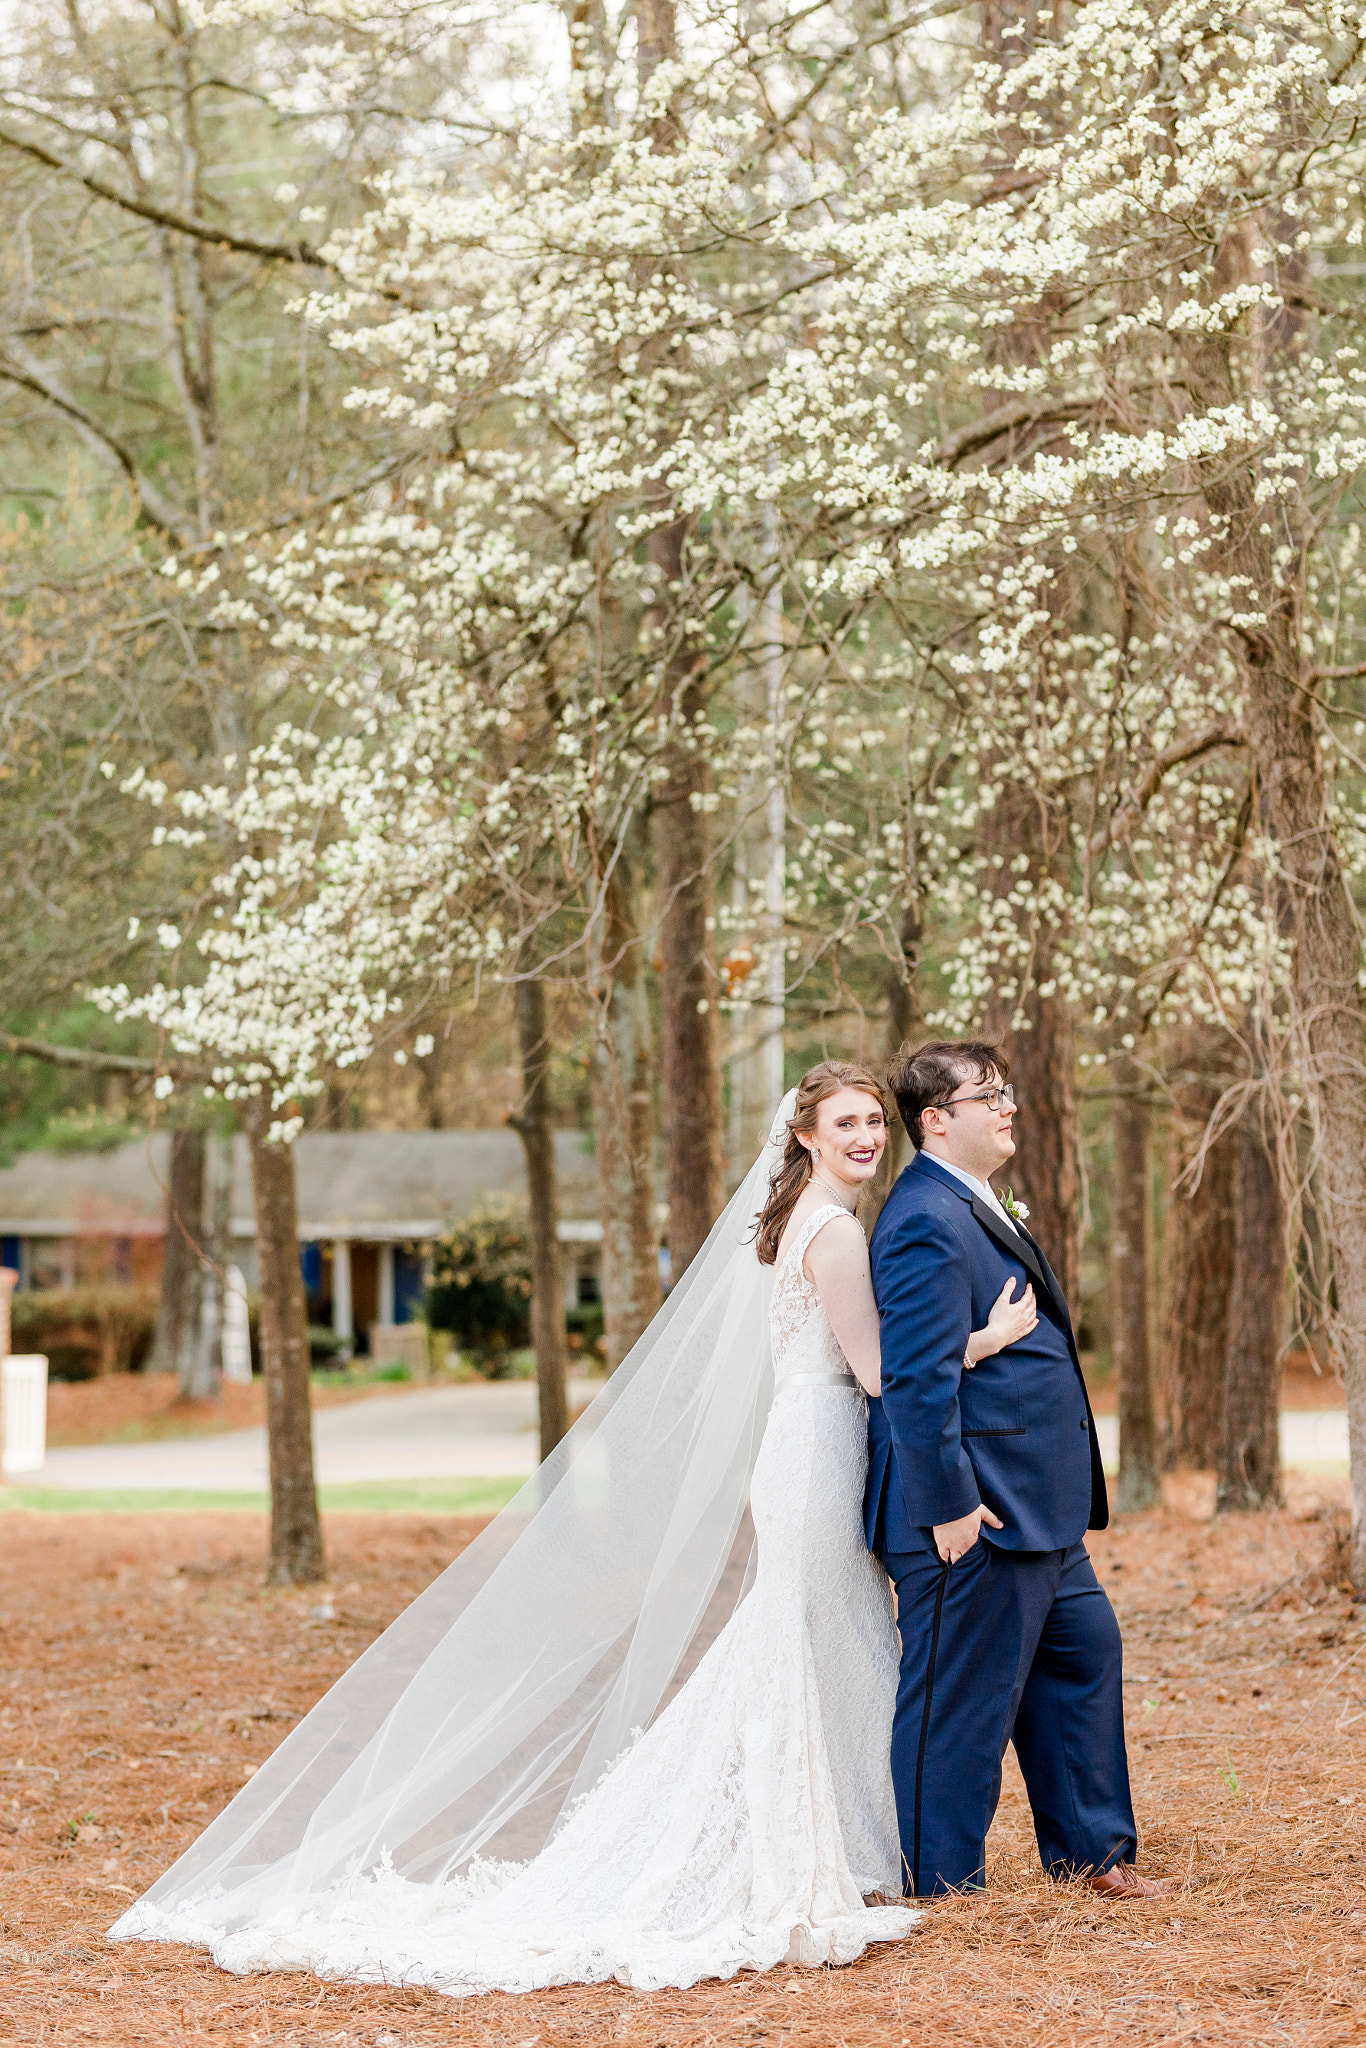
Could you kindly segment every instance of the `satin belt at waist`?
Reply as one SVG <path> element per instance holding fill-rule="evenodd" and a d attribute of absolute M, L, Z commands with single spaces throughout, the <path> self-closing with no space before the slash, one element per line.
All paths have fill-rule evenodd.
<path fill-rule="evenodd" d="M 837 1371 L 823 1371 L 783 1375 L 776 1381 L 775 1394 L 793 1386 L 825 1386 L 844 1387 L 859 1390 L 859 1383 L 851 1373 Z"/>

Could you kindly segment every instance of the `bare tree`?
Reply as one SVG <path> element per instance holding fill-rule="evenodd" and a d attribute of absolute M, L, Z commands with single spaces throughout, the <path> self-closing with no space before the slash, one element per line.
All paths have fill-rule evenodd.
<path fill-rule="evenodd" d="M 1279 1426 L 1280 1364 L 1285 1312 L 1285 1213 L 1276 1163 L 1263 1128 L 1262 1104 L 1254 1099 L 1238 1123 L 1236 1140 L 1234 1261 L 1228 1313 L 1228 1340 L 1219 1441 L 1217 1506 L 1221 1509 L 1264 1509 L 1281 1503 Z"/>
<path fill-rule="evenodd" d="M 1224 1130 L 1210 1138 L 1209 1127 L 1221 1094 L 1216 1041 L 1188 1036 L 1176 1044 L 1169 1080 L 1167 1179 L 1169 1192 L 1163 1250 L 1162 1335 L 1159 1376 L 1165 1461 L 1177 1467 L 1213 1470 L 1218 1461 L 1234 1257 L 1236 1139 Z"/>
<path fill-rule="evenodd" d="M 263 1375 L 266 1383 L 271 1482 L 270 1584 L 311 1583 L 323 1574 L 322 1540 L 313 1470 L 307 1313 L 298 1243 L 295 1159 L 291 1145 L 272 1141 L 269 1103 L 259 1096 L 242 1105 L 251 1154 L 261 1285 L 261 1332 Z M 107 1054 L 8 1036 L 0 1041 L 6 1051 L 57 1065 L 151 1081 L 174 1063 L 133 1056 Z M 179 1067 L 182 1079 L 204 1081 L 204 1073 Z M 199 1184 L 202 1201 L 202 1151 Z"/>
<path fill-rule="evenodd" d="M 1076 1057 L 1070 1008 L 1064 1000 L 1040 994 L 1038 984 L 1049 980 L 1046 958 L 1038 959 L 1021 1002 L 991 1002 L 986 1018 L 989 1035 L 1002 1037 L 1008 1048 L 1012 1079 L 1020 1106 L 1018 1191 L 1028 1199 L 1031 1229 L 1041 1243 L 1069 1301 L 1076 1302 L 1079 1274 L 1080 1218 L 1075 1079 Z M 1023 791 L 1011 803 L 997 807 L 1007 821 L 1001 838 L 1013 856 L 1027 850 L 1036 870 L 1044 866 L 1040 852 L 1018 815 L 1030 802 Z M 1020 1028 L 1011 1028 L 1018 1009 Z"/>
<path fill-rule="evenodd" d="M 323 1544 L 314 1473 L 310 1391 L 310 1354 L 306 1301 L 299 1252 L 295 1167 L 292 1146 L 272 1139 L 269 1101 L 258 1096 L 243 1106 L 250 1152 L 261 1287 L 260 1329 L 262 1373 L 266 1389 L 270 1462 L 271 1530 L 267 1583 L 281 1585 L 314 1583 L 325 1575 Z"/>
<path fill-rule="evenodd" d="M 526 1160 L 532 1284 L 532 1340 L 536 1359 L 539 1409 L 540 1456 L 543 1462 L 568 1430 L 567 1351 L 562 1266 L 558 1238 L 559 1208 L 549 1076 L 550 1045 L 544 980 L 533 973 L 525 973 L 515 984 L 514 991 L 523 1088 L 520 1111 L 507 1119 L 521 1138 Z"/>
<path fill-rule="evenodd" d="M 203 1288 L 202 1216 L 205 1184 L 205 1143 L 203 1130 L 192 1126 L 175 1129 L 171 1135 L 165 1242 L 156 1328 L 144 1370 L 152 1374 L 176 1374 L 182 1395 L 192 1398 L 186 1377 L 191 1377 L 199 1348 Z"/>
<path fill-rule="evenodd" d="M 596 984 L 590 1022 L 592 1034 L 590 1060 L 600 1205 L 607 1361 L 611 1370 L 622 1361 L 652 1319 L 661 1299 L 652 1145 L 654 1118 L 650 1017 L 644 978 L 644 953 L 627 846 L 604 885 L 593 937 Z"/>
<path fill-rule="evenodd" d="M 201 1308 L 199 1330 L 191 1374 L 184 1384 L 188 1399 L 208 1399 L 220 1390 L 223 1365 L 222 1348 L 227 1271 L 231 1260 L 232 1139 L 216 1135 L 206 1136 L 204 1253 L 201 1268 Z"/>
<path fill-rule="evenodd" d="M 1366 993 L 1361 986 L 1361 923 L 1335 827 L 1333 795 L 1324 750 L 1324 719 L 1304 611 L 1304 576 L 1280 563 L 1278 536 L 1263 514 L 1256 461 L 1246 459 L 1205 466 L 1202 476 L 1205 500 L 1226 535 L 1220 571 L 1238 579 L 1255 611 L 1234 637 L 1244 677 L 1243 713 L 1264 821 L 1277 850 L 1279 904 L 1292 947 L 1291 1026 L 1313 1125 L 1324 1228 L 1331 1255 L 1335 1295 L 1333 1332 L 1344 1363 L 1354 1495 L 1352 1572 L 1355 1584 L 1366 1588 Z M 1240 342 L 1228 332 L 1188 339 L 1185 356 L 1192 399 L 1209 411 L 1238 402 Z M 1236 235 L 1220 254 L 1231 283 L 1245 250 Z M 1314 519 L 1294 534 L 1294 550 L 1302 557 L 1319 529 Z"/>
<path fill-rule="evenodd" d="M 676 516 L 655 528 L 647 547 L 661 587 L 645 623 L 663 655 L 676 732 L 664 756 L 669 778 L 653 794 L 652 815 L 660 925 L 660 1058 L 670 1261 L 674 1279 L 679 1278 L 702 1245 L 723 1204 L 721 1087 L 717 1011 L 718 983 L 711 957 L 714 900 L 710 806 L 712 778 L 706 742 L 699 731 L 706 709 L 698 656 L 683 636 L 688 520 Z M 660 65 L 677 55 L 674 0 L 642 0 L 638 10 L 638 80 L 643 91 Z M 655 123 L 654 147 L 668 150 L 678 136 L 674 119 L 666 114 Z"/>
<path fill-rule="evenodd" d="M 1050 923 L 1035 913 L 1018 914 L 1026 961 L 1008 995 L 994 994 L 987 1011 L 988 1031 L 1006 1040 L 1020 1107 L 1020 1185 L 1028 1200 L 1032 1226 L 1069 1301 L 1076 1302 L 1079 1277 L 1080 1230 L 1075 1055 L 1071 1006 L 1054 989 Z M 1056 875 L 1069 859 L 1068 818 L 1046 802 L 1043 792 L 1011 781 L 986 820 L 982 846 L 989 889 L 1007 899 L 1021 861 L 1037 885 Z M 1023 6 L 988 0 L 981 17 L 982 49 L 1008 72 L 1038 39 L 1056 35 L 1061 21 L 1031 0 Z M 1046 320 L 1052 308 L 1046 299 L 1034 317 L 999 329 L 990 345 L 993 360 L 1010 372 L 1037 365 L 1047 347 Z M 1061 576 L 1046 599 L 1058 629 L 1067 630 L 1079 611 L 1072 578 Z M 1014 172 L 1003 173 L 1002 196 L 1009 188 Z M 1026 446 L 1033 430 L 1024 425 L 1020 434 Z M 1023 129 L 1012 140 L 1019 148 Z"/>

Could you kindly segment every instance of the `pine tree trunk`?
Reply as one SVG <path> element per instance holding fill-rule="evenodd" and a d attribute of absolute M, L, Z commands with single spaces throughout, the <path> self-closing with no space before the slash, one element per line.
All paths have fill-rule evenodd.
<path fill-rule="evenodd" d="M 710 935 L 713 922 L 712 829 L 705 803 L 711 792 L 711 768 L 705 754 L 680 737 L 671 744 L 665 756 L 670 778 L 653 793 L 652 816 L 657 898 L 660 908 L 660 1061 L 669 1248 L 673 1280 L 677 1281 L 699 1250 L 724 1204 L 721 1086 L 716 1007 L 717 985 L 710 958 Z M 677 593 L 684 576 L 683 548 L 686 522 L 677 519 L 650 536 L 648 555 L 661 572 L 666 592 Z M 688 732 L 702 716 L 705 702 L 690 674 L 692 656 L 674 660 L 673 714 Z M 661 635 L 671 631 L 676 605 L 668 596 L 649 614 L 648 627 Z"/>
<path fill-rule="evenodd" d="M 667 781 L 653 793 L 652 812 L 657 888 L 661 914 L 660 1060 L 671 1273 L 675 1282 L 695 1257 L 724 1203 L 722 1097 L 716 1002 L 718 989 L 709 954 L 713 920 L 712 829 L 706 802 L 711 793 L 710 765 L 704 753 L 679 737 L 666 750 Z M 678 623 L 685 580 L 686 517 L 672 517 L 650 534 L 646 552 L 658 576 L 657 596 L 645 619 L 647 635 L 663 643 L 668 712 L 689 733 L 706 709 L 692 643 L 679 636 Z M 678 55 L 674 0 L 636 0 L 637 78 L 643 92 L 657 68 Z M 653 147 L 662 154 L 676 148 L 681 134 L 672 109 L 665 109 L 653 122 Z M 674 501 L 658 486 L 661 512 Z"/>
<path fill-rule="evenodd" d="M 1237 1139 L 1225 1133 L 1205 1148 L 1198 1185 L 1189 1193 L 1181 1180 L 1197 1155 L 1220 1091 L 1214 1080 L 1196 1071 L 1176 1078 L 1172 1087 L 1168 1156 L 1169 1200 L 1164 1251 L 1163 1330 L 1160 1377 L 1163 1394 L 1163 1435 L 1167 1462 L 1178 1467 L 1212 1471 L 1218 1466 L 1234 1253 L 1234 1175 Z"/>
<path fill-rule="evenodd" d="M 1282 1500 L 1279 1437 L 1280 1354 L 1284 1320 L 1285 1219 L 1274 1159 L 1270 1155 L 1256 1110 L 1246 1113 L 1236 1135 L 1235 1248 L 1218 1465 L 1217 1508 L 1255 1511 L 1278 1505 Z"/>
<path fill-rule="evenodd" d="M 323 1545 L 314 1474 L 309 1371 L 310 1362 L 306 1300 L 299 1255 L 295 1158 L 291 1145 L 269 1140 L 271 1114 L 268 1103 L 258 1098 L 247 1104 L 245 1122 L 250 1148 L 260 1286 L 260 1331 L 262 1374 L 266 1386 L 271 1498 L 270 1560 L 266 1583 L 277 1585 L 310 1584 L 324 1577 Z"/>
<path fill-rule="evenodd" d="M 1149 1346 L 1149 1112 L 1145 1078 L 1128 1055 L 1111 1059 L 1110 1074 L 1116 1092 L 1113 1110 L 1114 1176 L 1112 1243 L 1114 1365 L 1118 1386 L 1120 1468 L 1115 1503 L 1118 1512 L 1141 1511 L 1160 1502 L 1158 1443 Z"/>
<path fill-rule="evenodd" d="M 1028 1205 L 1030 1231 L 1041 1244 L 1070 1304 L 1078 1301 L 1080 1251 L 1077 1116 L 1074 1080 L 1074 1048 L 1071 1013 L 1067 1003 L 1039 996 L 1032 988 L 1022 1004 L 1027 1028 L 1006 1034 L 1012 1078 L 1020 1108 L 1014 1125 L 1018 1152 L 1003 1178 Z"/>
<path fill-rule="evenodd" d="M 1051 980 L 1048 931 L 1036 917 L 1027 934 L 1030 967 L 1022 995 L 993 995 L 986 1012 L 986 1035 L 1004 1043 L 1020 1108 L 1014 1124 L 1018 1152 L 1002 1180 L 1028 1204 L 1030 1229 L 1044 1250 L 1069 1302 L 1077 1301 L 1079 1273 L 1079 1209 L 1077 1116 L 1074 1079 L 1075 1057 L 1070 1006 L 1056 997 L 1038 994 Z M 1045 826 L 1036 797 L 1020 787 L 1008 784 L 987 817 L 982 845 L 990 857 L 1001 856 L 1002 867 L 988 869 L 1009 889 L 1019 880 L 1013 865 L 1023 855 L 1037 891 L 1057 859 L 1056 850 L 1046 842 Z"/>
<path fill-rule="evenodd" d="M 711 867 L 711 765 L 703 752 L 678 736 L 663 754 L 669 778 L 650 797 L 659 921 L 659 1062 L 673 1280 L 686 1273 L 725 1204 L 721 1118 L 721 1052 L 717 1030 L 717 982 L 711 961 L 713 874 Z M 705 711 L 694 648 L 678 629 L 686 569 L 687 518 L 667 518 L 648 535 L 647 554 L 658 575 L 654 601 L 645 617 L 645 634 L 661 647 L 668 712 L 686 734 Z M 636 0 L 637 80 L 642 93 L 658 67 L 679 55 L 673 0 Z M 653 147 L 662 154 L 676 150 L 681 133 L 671 108 L 653 120 Z M 655 485 L 657 511 L 667 515 L 675 504 L 664 485 Z"/>
<path fill-rule="evenodd" d="M 984 816 L 983 851 L 1001 861 L 986 871 L 1004 896 L 1021 880 L 1015 865 L 1023 856 L 1033 891 L 1032 904 L 1010 909 L 1028 953 L 1019 991 L 988 1005 L 986 1035 L 1004 1040 L 1020 1109 L 1016 1121 L 1018 1152 L 1002 1181 L 1027 1203 L 1030 1229 L 1042 1247 L 1070 1304 L 1078 1302 L 1080 1270 L 1079 1149 L 1072 1011 L 1065 999 L 1039 993 L 1053 982 L 1052 932 L 1039 903 L 1051 877 L 1070 862 L 1069 821 L 1037 791 L 1007 774 L 998 800 Z M 1059 31 L 1060 14 L 1041 9 L 1036 0 L 985 0 L 980 27 L 982 53 L 1009 71 Z M 1045 300 L 1036 315 L 993 330 L 987 342 L 988 359 L 1009 373 L 1034 368 L 1043 360 L 1048 304 Z M 1066 639 L 1080 610 L 1072 580 L 1059 576 L 1040 597 L 1054 617 L 1054 630 Z M 1013 124 L 1001 139 L 1007 162 L 1029 141 Z M 1005 177 L 993 195 L 1008 206 L 1012 182 Z M 1007 402 L 1007 391 L 983 394 L 986 406 Z"/>
<path fill-rule="evenodd" d="M 644 980 L 643 949 L 636 919 L 629 850 L 625 848 L 606 886 L 594 933 L 596 989 L 592 1020 L 591 1076 L 602 1232 L 602 1272 L 608 1368 L 615 1370 L 647 1326 L 661 1302 L 655 1192 L 652 1168 L 653 1115 L 650 1020 Z"/>
<path fill-rule="evenodd" d="M 544 982 L 529 977 L 515 983 L 515 1001 L 523 1086 L 521 1113 L 509 1119 L 521 1138 L 526 1160 L 532 1288 L 531 1322 L 538 1383 L 540 1456 L 543 1463 L 568 1430 L 567 1353 L 562 1267 L 558 1237 L 559 1207 L 549 1081 L 549 1045 Z"/>
<path fill-rule="evenodd" d="M 1352 1492 L 1352 1579 L 1366 1592 L 1366 1085 L 1366 994 L 1360 986 L 1361 933 L 1331 815 L 1331 799 L 1319 733 L 1320 706 L 1301 643 L 1298 578 L 1276 574 L 1275 534 L 1257 498 L 1258 475 L 1254 466 L 1211 463 L 1203 481 L 1206 503 L 1228 531 L 1219 573 L 1244 577 L 1247 606 L 1267 623 L 1242 629 L 1239 642 L 1244 673 L 1243 720 L 1259 791 L 1260 813 L 1276 845 L 1278 894 L 1294 949 L 1290 989 L 1299 1068 L 1305 1079 L 1319 1151 L 1319 1187 L 1334 1284 L 1333 1335 L 1342 1359 L 1346 1389 Z M 1228 336 L 1210 334 L 1188 343 L 1188 384 L 1195 403 L 1213 409 L 1238 403 Z"/>
<path fill-rule="evenodd" d="M 889 965 L 885 979 L 887 1006 L 885 1050 L 887 1067 L 909 1042 L 922 1020 L 916 982 L 923 941 L 923 925 L 918 902 L 907 906 L 900 931 L 902 966 Z M 890 1107 L 888 1142 L 874 1180 L 859 1209 L 860 1218 L 869 1237 L 906 1159 L 909 1138 L 893 1103 Z"/>
<path fill-rule="evenodd" d="M 205 1180 L 205 1135 L 201 1129 L 174 1129 L 171 1140 L 167 1222 L 156 1327 L 144 1370 L 151 1374 L 176 1374 L 183 1381 L 184 1365 L 198 1337 L 201 1316 L 202 1270 L 200 1242 Z"/>

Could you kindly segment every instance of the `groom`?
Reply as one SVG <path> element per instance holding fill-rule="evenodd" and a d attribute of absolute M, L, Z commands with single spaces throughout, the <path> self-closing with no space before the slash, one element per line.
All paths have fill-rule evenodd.
<path fill-rule="evenodd" d="M 896 1182 L 874 1230 L 870 1258 L 881 1327 L 882 1399 L 869 1401 L 870 1464 L 865 1505 L 866 1539 L 896 1585 L 902 1656 L 891 1756 L 907 1890 L 922 1895 L 980 1886 L 1006 1743 L 1013 1740 L 1030 1801 L 1041 1858 L 1051 1877 L 1083 1877 L 1099 1892 L 1126 1898 L 1162 1891 L 1132 1869 L 1136 1843 L 1123 1727 L 1120 1630 L 1081 1538 L 1109 1521 L 1104 1471 L 1066 1303 L 1041 1250 L 990 1189 L 990 1178 L 1014 1155 L 1014 1105 L 1004 1055 L 993 1045 L 963 1040 L 902 1049 L 889 1078 L 916 1155 Z M 1007 1280 L 1034 1288 L 1039 1318 L 1030 1334 L 969 1369 L 963 1359 L 969 1332 L 983 1327 Z"/>

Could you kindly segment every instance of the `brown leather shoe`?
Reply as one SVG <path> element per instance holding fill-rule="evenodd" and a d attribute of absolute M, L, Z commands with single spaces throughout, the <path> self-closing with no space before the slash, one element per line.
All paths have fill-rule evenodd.
<path fill-rule="evenodd" d="M 1180 1888 L 1178 1880 L 1152 1880 L 1141 1875 L 1130 1865 L 1117 1863 L 1104 1872 L 1090 1877 L 1086 1881 L 1090 1888 L 1104 1897 L 1119 1902 L 1148 1898 L 1160 1898 L 1169 1896 Z"/>

